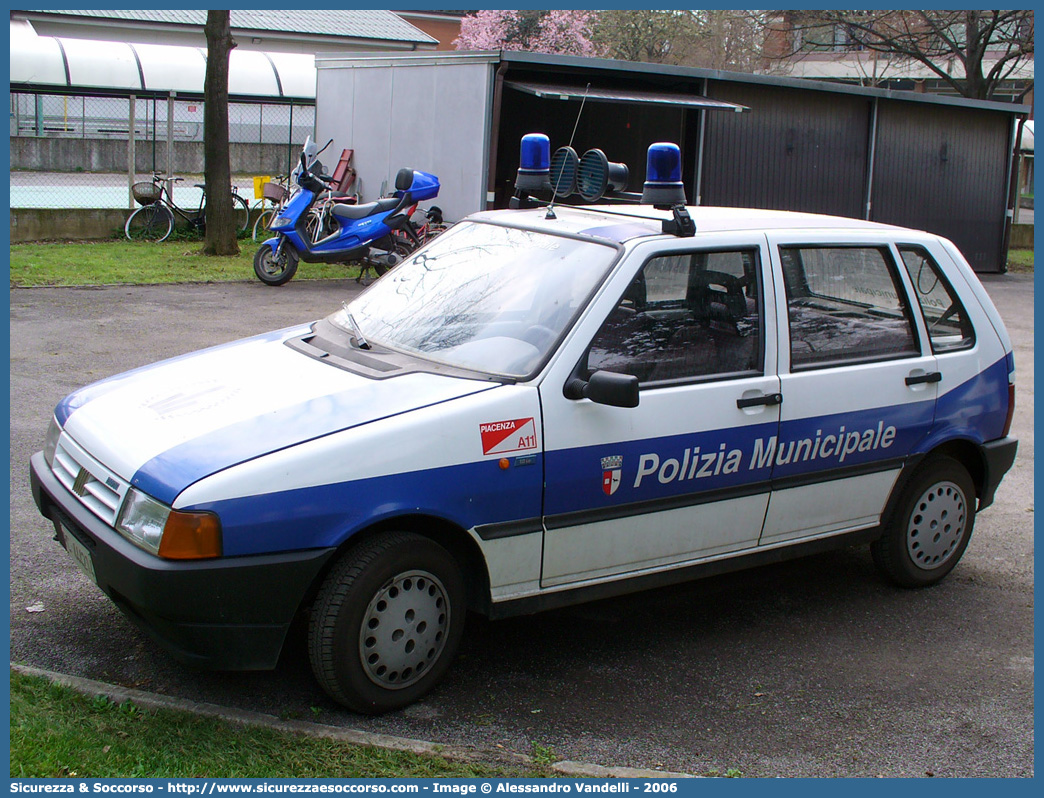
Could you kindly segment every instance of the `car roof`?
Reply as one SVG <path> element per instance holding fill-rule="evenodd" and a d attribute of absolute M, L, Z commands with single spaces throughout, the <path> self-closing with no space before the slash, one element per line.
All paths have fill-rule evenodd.
<path fill-rule="evenodd" d="M 555 205 L 553 218 L 548 218 L 547 207 L 515 210 L 486 211 L 473 214 L 468 219 L 522 227 L 552 233 L 591 236 L 621 243 L 634 238 L 663 235 L 661 222 L 672 218 L 671 210 L 661 210 L 649 205 L 575 206 Z M 893 231 L 905 229 L 896 226 L 844 217 L 798 212 L 761 209 L 706 206 L 689 206 L 688 210 L 698 233 L 761 230 L 828 229 L 862 231 Z"/>

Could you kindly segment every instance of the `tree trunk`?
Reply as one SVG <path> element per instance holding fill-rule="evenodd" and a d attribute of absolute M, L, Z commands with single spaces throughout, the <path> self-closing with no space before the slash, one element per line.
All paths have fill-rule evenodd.
<path fill-rule="evenodd" d="M 205 29 L 208 51 L 205 80 L 204 135 L 205 182 L 206 186 L 205 225 L 203 255 L 237 255 L 239 250 L 231 191 L 228 102 L 229 53 L 236 45 L 230 34 L 230 11 L 208 11 Z"/>

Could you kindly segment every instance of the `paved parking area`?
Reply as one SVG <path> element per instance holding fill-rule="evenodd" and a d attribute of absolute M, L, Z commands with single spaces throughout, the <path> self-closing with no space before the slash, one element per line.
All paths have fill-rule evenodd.
<path fill-rule="evenodd" d="M 936 588 L 911 592 L 894 589 L 877 578 L 867 551 L 858 548 L 655 591 L 502 622 L 469 621 L 460 656 L 447 681 L 429 697 L 405 710 L 378 718 L 361 718 L 331 703 L 311 679 L 302 627 L 294 630 L 276 671 L 250 674 L 197 672 L 178 665 L 135 629 L 79 571 L 56 542 L 30 497 L 27 465 L 30 454 L 40 448 L 51 411 L 64 394 L 90 381 L 177 354 L 324 315 L 336 308 L 355 283 L 294 281 L 279 290 L 252 283 L 188 286 L 13 290 L 10 295 L 11 369 L 11 657 L 14 662 L 195 700 L 405 737 L 528 753 L 534 745 L 549 746 L 562 758 L 699 773 L 737 768 L 748 776 L 1033 776 L 1033 518 L 1033 279 L 1023 275 L 984 278 L 1015 342 L 1019 389 L 1013 433 L 1020 438 L 1019 456 L 990 509 L 981 515 L 965 558 L 951 576 Z"/>

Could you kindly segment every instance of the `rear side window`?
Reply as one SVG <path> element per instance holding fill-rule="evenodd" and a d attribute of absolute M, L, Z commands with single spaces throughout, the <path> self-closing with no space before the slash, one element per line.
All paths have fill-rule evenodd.
<path fill-rule="evenodd" d="M 925 320 L 933 352 L 937 354 L 971 348 L 975 343 L 974 331 L 966 312 L 952 287 L 943 276 L 941 268 L 927 251 L 921 247 L 912 245 L 901 245 L 899 251 L 904 265 L 908 272 Z"/>
<path fill-rule="evenodd" d="M 915 356 L 920 354 L 912 322 L 912 316 L 887 249 L 872 247 L 817 247 L 780 247 L 787 296 L 792 370 Z"/>
<path fill-rule="evenodd" d="M 732 377 L 761 372 L 763 356 L 759 274 L 757 250 L 743 250 L 676 254 L 653 258 L 645 264 L 593 340 L 588 355 L 588 373 L 601 369 L 638 376 L 640 383 L 665 383 L 715 377 Z"/>

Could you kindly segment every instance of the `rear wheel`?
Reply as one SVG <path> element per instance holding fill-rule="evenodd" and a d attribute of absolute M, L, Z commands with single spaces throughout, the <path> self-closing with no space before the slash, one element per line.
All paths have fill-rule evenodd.
<path fill-rule="evenodd" d="M 249 206 L 245 199 L 237 194 L 232 194 L 231 198 L 233 222 L 237 233 L 244 232 L 249 229 L 249 217 L 250 215 Z M 195 221 L 195 225 L 198 229 L 200 235 L 205 235 L 206 221 L 206 211 L 205 206 L 200 211 Z"/>
<path fill-rule="evenodd" d="M 261 246 L 255 254 L 253 263 L 256 276 L 267 285 L 276 286 L 282 285 L 292 279 L 298 267 L 298 256 L 295 250 L 284 242 L 277 255 L 276 250 L 269 246 Z"/>
<path fill-rule="evenodd" d="M 973 481 L 963 465 L 949 457 L 935 456 L 924 462 L 905 486 L 885 527 L 883 536 L 872 544 L 871 551 L 875 564 L 887 577 L 900 586 L 914 588 L 928 586 L 941 580 L 954 568 L 966 549 L 973 529 L 976 497 Z"/>
<path fill-rule="evenodd" d="M 125 234 L 128 240 L 160 242 L 165 240 L 170 234 L 173 228 L 174 220 L 170 211 L 164 206 L 157 203 L 153 203 L 141 207 L 134 211 L 128 218 L 125 224 Z"/>
<path fill-rule="evenodd" d="M 233 217 L 235 221 L 237 232 L 246 232 L 249 228 L 249 206 L 246 200 L 237 194 L 232 194 L 233 212 Z"/>
<path fill-rule="evenodd" d="M 413 252 L 416 248 L 415 244 L 406 234 L 396 230 L 374 244 L 375 248 L 393 252 L 397 255 L 400 262 Z M 367 273 L 371 267 L 378 278 L 387 273 L 391 267 L 376 260 L 364 260 L 359 274 L 355 281 L 367 287 L 375 280 Z"/>
<path fill-rule="evenodd" d="M 389 532 L 367 540 L 344 555 L 324 582 L 312 611 L 309 629 L 309 653 L 315 677 L 334 700 L 358 712 L 374 715 L 403 707 L 425 694 L 446 674 L 462 637 L 465 612 L 465 586 L 456 560 L 440 545 L 415 533 Z"/>

